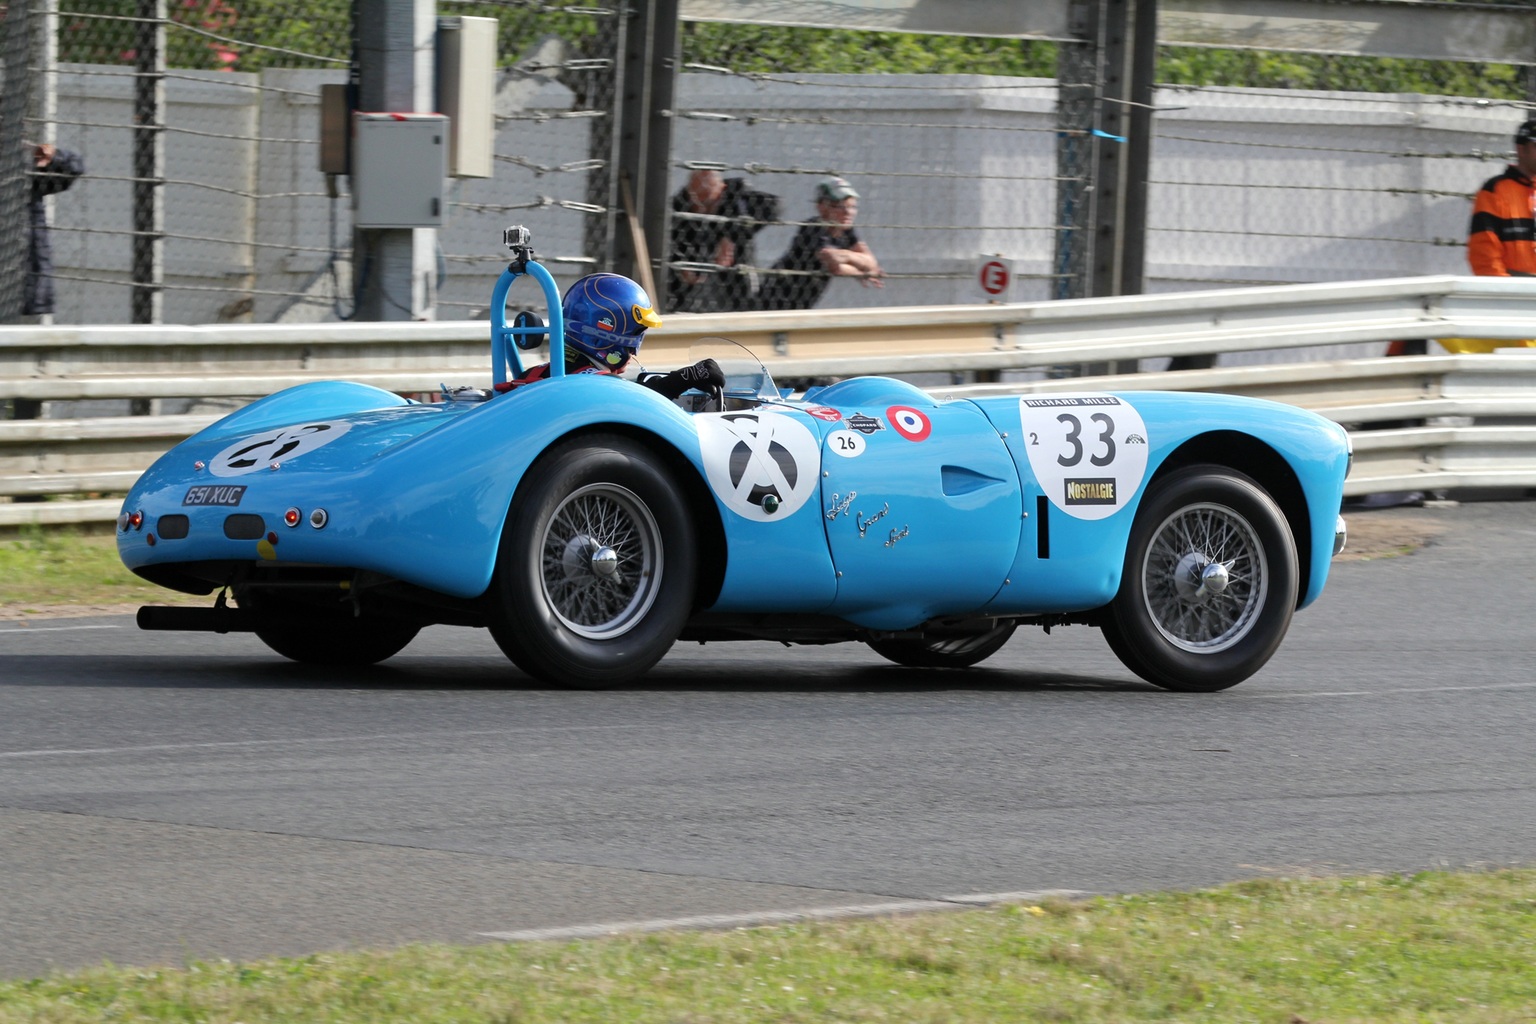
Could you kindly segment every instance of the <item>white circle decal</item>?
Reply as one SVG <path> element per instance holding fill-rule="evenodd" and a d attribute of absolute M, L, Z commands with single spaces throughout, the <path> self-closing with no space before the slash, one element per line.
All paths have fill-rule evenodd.
<path fill-rule="evenodd" d="M 867 446 L 867 440 L 863 435 L 855 431 L 846 429 L 832 432 L 826 437 L 826 444 L 829 451 L 846 458 L 853 458 L 863 454 Z"/>
<path fill-rule="evenodd" d="M 887 409 L 887 419 L 898 434 L 910 441 L 919 442 L 927 439 L 931 433 L 931 423 L 923 413 L 913 408 L 904 406 L 892 406 Z"/>
<path fill-rule="evenodd" d="M 264 469 L 275 463 L 291 459 L 324 446 L 345 434 L 350 428 L 351 423 L 344 421 L 326 421 L 272 429 L 246 438 L 227 447 L 209 460 L 208 469 L 213 476 L 222 477 L 240 476 Z"/>
<path fill-rule="evenodd" d="M 741 412 L 696 415 L 705 473 L 711 487 L 729 509 L 748 519 L 764 522 L 788 518 L 819 490 L 820 444 L 806 426 L 789 415 Z"/>
<path fill-rule="evenodd" d="M 1090 520 L 1106 518 L 1124 506 L 1140 486 L 1146 471 L 1149 447 L 1145 424 L 1133 405 L 1107 394 L 1079 394 L 1020 398 L 1023 439 L 1032 471 L 1051 504 L 1075 518 Z"/>

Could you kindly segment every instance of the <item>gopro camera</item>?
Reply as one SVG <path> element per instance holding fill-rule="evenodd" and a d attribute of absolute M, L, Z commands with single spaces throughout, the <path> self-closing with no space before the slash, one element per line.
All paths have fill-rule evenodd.
<path fill-rule="evenodd" d="M 517 272 L 522 272 L 527 262 L 535 258 L 535 254 L 531 244 L 531 232 L 524 226 L 518 225 L 505 228 L 503 232 L 503 243 L 511 252 L 513 256 L 512 269 Z"/>
<path fill-rule="evenodd" d="M 515 254 L 521 255 L 526 251 L 531 251 L 531 232 L 524 226 L 519 225 L 505 228 L 503 232 L 503 241 L 505 246 Z"/>

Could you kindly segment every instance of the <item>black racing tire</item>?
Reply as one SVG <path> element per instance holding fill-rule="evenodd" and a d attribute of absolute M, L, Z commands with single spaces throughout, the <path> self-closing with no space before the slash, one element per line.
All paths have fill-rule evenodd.
<path fill-rule="evenodd" d="M 1300 576 L 1295 544 L 1286 519 L 1271 497 L 1248 476 L 1223 467 L 1200 465 L 1182 469 L 1155 484 L 1139 508 L 1126 551 L 1122 583 L 1101 624 L 1110 648 L 1128 668 L 1149 682 L 1168 690 L 1211 693 L 1234 686 L 1262 668 L 1280 645 L 1295 610 Z"/>
<path fill-rule="evenodd" d="M 922 668 L 963 668 L 973 666 L 994 654 L 1006 644 L 1016 629 L 1016 621 L 1001 622 L 990 630 L 966 636 L 915 639 L 901 638 L 872 639 L 865 641 L 873 651 L 890 661 L 902 666 Z"/>
<path fill-rule="evenodd" d="M 551 684 L 582 688 L 620 686 L 640 678 L 670 649 L 691 614 L 696 586 L 696 555 L 690 511 L 666 465 L 641 443 L 616 435 L 585 435 L 556 446 L 539 459 L 521 481 L 504 526 L 491 593 L 490 630 L 501 649 L 522 671 Z"/>
<path fill-rule="evenodd" d="M 421 630 L 417 623 L 366 615 L 354 617 L 350 611 L 334 613 L 297 607 L 253 611 L 255 635 L 276 653 L 296 662 L 313 665 L 363 667 L 388 659 L 408 645 Z"/>

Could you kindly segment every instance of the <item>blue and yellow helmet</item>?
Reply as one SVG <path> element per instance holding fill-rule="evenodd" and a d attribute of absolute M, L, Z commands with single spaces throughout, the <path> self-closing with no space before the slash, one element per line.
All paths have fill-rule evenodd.
<path fill-rule="evenodd" d="M 597 273 L 578 279 L 566 292 L 562 305 L 566 344 L 591 358 L 597 365 L 611 369 L 620 369 L 639 348 L 646 330 L 662 324 L 642 286 L 628 278 L 614 273 Z"/>

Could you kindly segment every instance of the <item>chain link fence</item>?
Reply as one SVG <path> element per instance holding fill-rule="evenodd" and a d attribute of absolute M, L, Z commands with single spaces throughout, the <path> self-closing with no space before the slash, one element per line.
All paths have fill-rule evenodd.
<path fill-rule="evenodd" d="M 1119 144 L 1086 131 L 1101 82 L 1082 48 L 1045 42 L 698 23 L 686 25 L 668 168 L 673 244 L 656 254 L 667 309 L 719 310 L 754 306 L 768 281 L 819 308 L 1036 300 L 1082 294 L 1089 240 L 1064 233 L 1093 196 L 1093 147 Z M 320 86 L 345 82 L 352 64 L 353 0 L 36 0 L 11 5 L 3 23 L 4 96 L 0 100 L 0 212 L 23 224 L 30 205 L 26 141 L 54 141 L 85 156 L 86 177 L 51 201 L 58 323 L 131 322 L 153 291 L 163 322 L 326 320 L 352 317 L 351 224 L 345 177 L 330 181 L 318 168 Z M 1166 47 L 1159 48 L 1144 290 L 1466 272 L 1462 252 L 1471 193 L 1502 166 L 1531 91 L 1527 71 L 1506 65 L 1384 60 Z M 439 244 L 436 315 L 447 320 L 483 315 L 502 225 L 530 226 L 540 253 L 564 279 L 611 266 L 626 216 L 614 164 L 626 6 L 522 0 L 457 0 L 438 13 L 497 18 L 499 30 L 494 178 L 453 180 Z M 858 195 L 854 228 L 881 271 L 830 280 L 792 258 L 797 234 L 819 226 L 818 184 L 837 175 Z M 26 256 L 12 245 L 0 257 L 0 319 L 18 317 Z M 726 209 L 695 207 L 686 186 L 700 175 L 744 198 Z M 990 261 L 1009 268 L 1006 288 L 992 292 L 978 269 Z M 146 180 L 144 156 L 162 146 L 161 173 Z M 147 248 L 160 267 L 156 281 L 142 281 Z M 142 105 L 154 88 L 163 94 L 156 121 Z M 150 46 L 163 51 L 163 71 L 144 64 Z"/>
<path fill-rule="evenodd" d="M 2 23 L 5 94 L 0 100 L 0 211 L 22 224 L 31 199 L 22 138 L 48 138 L 84 157 L 86 173 L 76 188 L 49 201 L 58 323 L 159 321 L 193 323 L 350 318 L 353 313 L 350 206 L 345 177 L 332 181 L 319 171 L 320 86 L 346 82 L 354 59 L 351 29 L 355 0 L 33 0 L 31 7 L 13 3 Z M 486 243 L 501 220 L 534 225 L 558 261 L 590 267 L 607 258 L 616 226 L 611 163 L 618 10 L 574 3 L 470 0 L 445 4 L 439 14 L 497 18 L 501 59 L 497 105 L 498 151 L 494 181 L 457 180 L 440 242 L 439 316 L 467 316 L 484 307 L 483 263 L 500 259 Z M 0 262 L 0 322 L 18 321 L 26 250 L 10 246 Z M 143 315 L 148 293 L 155 299 L 154 316 Z"/>

